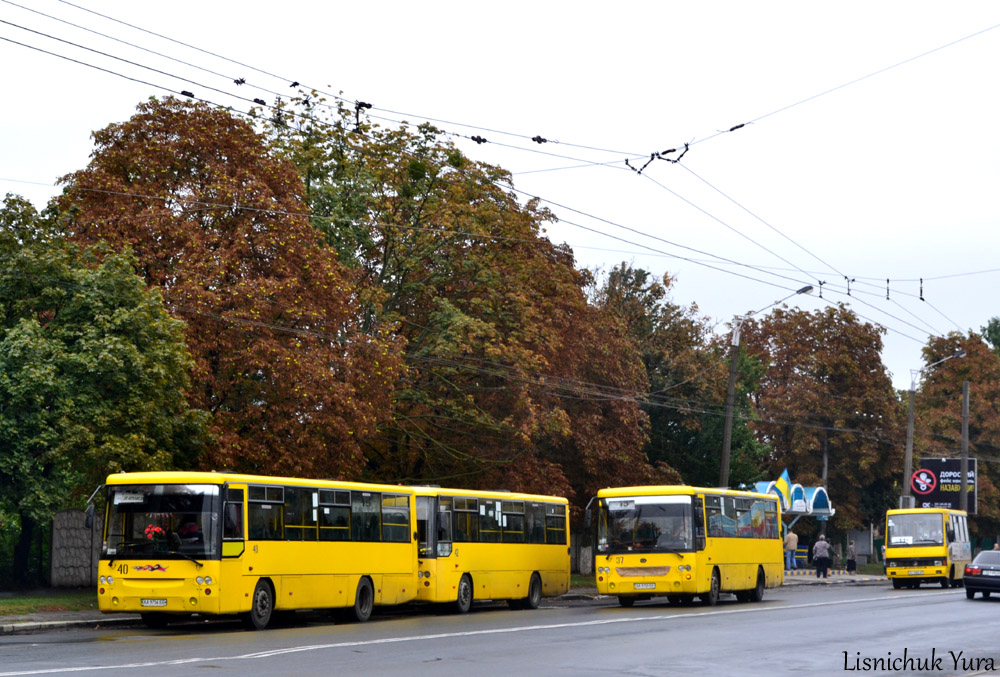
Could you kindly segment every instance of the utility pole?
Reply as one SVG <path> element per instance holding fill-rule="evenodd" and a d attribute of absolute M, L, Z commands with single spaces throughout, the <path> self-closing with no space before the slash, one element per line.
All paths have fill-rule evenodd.
<path fill-rule="evenodd" d="M 732 425 L 735 393 L 735 387 L 737 379 L 741 324 L 744 318 L 739 317 L 734 319 L 734 325 L 731 338 L 729 375 L 728 379 L 725 420 L 720 465 L 719 487 L 727 488 L 729 483 L 730 458 Z"/>
<path fill-rule="evenodd" d="M 960 467 L 961 483 L 959 507 L 960 510 L 967 511 L 968 507 L 968 459 L 969 391 L 970 385 L 968 380 L 963 381 L 963 387 L 961 441 L 961 454 Z"/>
<path fill-rule="evenodd" d="M 903 482 L 903 492 L 900 498 L 900 509 L 912 508 L 914 504 L 913 497 L 911 493 L 912 464 L 914 425 L 914 403 L 915 379 L 911 379 L 911 386 L 908 396 L 908 419 L 905 448 Z"/>

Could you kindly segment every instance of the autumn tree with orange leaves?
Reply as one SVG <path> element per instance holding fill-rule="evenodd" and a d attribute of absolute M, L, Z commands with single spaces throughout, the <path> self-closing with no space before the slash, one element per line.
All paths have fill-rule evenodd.
<path fill-rule="evenodd" d="M 922 351 L 925 363 L 929 365 L 962 352 L 964 357 L 946 360 L 922 372 L 914 396 L 914 468 L 920 458 L 960 458 L 961 447 L 963 383 L 969 381 L 969 400 L 968 455 L 977 459 L 977 515 L 971 522 L 976 533 L 993 538 L 1000 528 L 1000 469 L 996 461 L 1000 459 L 1000 411 L 996 408 L 1000 398 L 1000 357 L 976 332 L 965 335 L 953 333 L 945 337 L 932 338 Z"/>
<path fill-rule="evenodd" d="M 881 520 L 898 495 L 903 456 L 905 416 L 881 357 L 883 329 L 862 321 L 842 303 L 813 313 L 780 307 L 761 319 L 748 319 L 742 329 L 742 345 L 766 368 L 754 403 L 760 419 L 751 424 L 762 441 L 771 445 L 770 476 L 777 477 L 786 467 L 794 481 L 806 486 L 822 485 L 826 466 L 826 483 L 835 511 L 834 524 L 843 530 Z"/>
<path fill-rule="evenodd" d="M 223 110 L 171 98 L 143 103 L 131 119 L 94 133 L 95 148 L 87 168 L 64 177 L 65 191 L 57 201 L 71 237 L 86 244 L 104 240 L 117 250 L 130 248 L 140 263 L 138 273 L 161 292 L 169 310 L 187 323 L 186 339 L 195 363 L 191 404 L 210 413 L 215 441 L 201 461 L 204 468 L 329 477 L 358 477 L 367 462 L 359 439 L 370 438 L 386 419 L 400 364 L 398 345 L 389 324 L 360 321 L 357 272 L 345 268 L 311 225 L 302 179 L 290 163 L 273 155 L 248 123 Z"/>
<path fill-rule="evenodd" d="M 380 128 L 342 105 L 333 112 L 311 96 L 282 109 L 264 123 L 274 146 L 294 161 L 306 182 L 313 222 L 342 259 L 359 269 L 363 289 L 385 298 L 384 304 L 364 306 L 383 323 L 395 323 L 406 346 L 406 369 L 395 391 L 394 416 L 366 441 L 372 474 L 382 478 L 477 487 L 496 487 L 570 495 L 581 505 L 599 486 L 652 480 L 658 476 L 643 454 L 648 422 L 637 401 L 646 390 L 646 377 L 633 344 L 616 318 L 588 304 L 583 290 L 590 284 L 589 274 L 576 269 L 571 251 L 544 236 L 544 225 L 554 217 L 535 200 L 519 201 L 507 171 L 468 159 L 431 126 Z"/>

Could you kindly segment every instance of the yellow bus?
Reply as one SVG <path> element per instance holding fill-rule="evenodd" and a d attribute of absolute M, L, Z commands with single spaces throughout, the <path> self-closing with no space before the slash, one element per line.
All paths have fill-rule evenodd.
<path fill-rule="evenodd" d="M 570 551 L 567 498 L 492 491 L 478 491 L 432 487 L 415 487 L 418 538 L 417 601 L 448 604 L 461 613 L 468 612 L 474 600 L 506 600 L 514 609 L 535 609 L 542 597 L 557 596 L 568 592 L 570 576 Z"/>
<path fill-rule="evenodd" d="M 146 472 L 114 474 L 106 478 L 103 539 L 99 562 L 98 600 L 100 611 L 139 613 L 148 626 L 161 627 L 174 618 L 194 614 L 213 616 L 238 613 L 248 627 L 260 629 L 269 626 L 275 612 L 305 609 L 344 609 L 360 622 L 368 619 L 375 605 L 398 605 L 417 598 L 417 556 L 415 492 L 410 487 L 219 473 L 183 472 Z"/>
<path fill-rule="evenodd" d="M 697 596 L 706 604 L 715 606 L 722 592 L 734 593 L 739 601 L 761 601 L 765 589 L 781 586 L 784 576 L 783 548 L 780 532 L 780 507 L 776 496 L 742 491 L 681 486 L 640 486 L 602 489 L 597 494 L 597 523 L 595 533 L 595 572 L 598 591 L 602 594 L 616 595 L 622 607 L 631 607 L 636 601 L 665 595 L 670 603 L 690 603 Z"/>
<path fill-rule="evenodd" d="M 886 516 L 886 549 L 885 553 L 886 573 L 896 590 L 904 587 L 917 588 L 921 582 L 939 583 L 944 588 L 960 586 L 966 566 L 971 560 L 971 552 L 966 511 L 938 508 L 889 509 Z"/>

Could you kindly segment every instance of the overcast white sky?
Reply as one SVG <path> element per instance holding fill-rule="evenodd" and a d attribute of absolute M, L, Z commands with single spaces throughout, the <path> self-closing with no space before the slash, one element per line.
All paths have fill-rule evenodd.
<path fill-rule="evenodd" d="M 673 299 L 719 322 L 720 332 L 735 315 L 758 310 L 806 285 L 825 281 L 822 294 L 788 300 L 808 310 L 845 300 L 863 317 L 886 327 L 884 360 L 898 388 L 908 388 L 928 336 L 979 329 L 1000 312 L 1000 219 L 998 181 L 1000 170 L 1000 2 L 665 2 L 631 3 L 553 2 L 239 2 L 174 0 L 168 3 L 84 0 L 0 0 L 0 193 L 24 194 L 40 207 L 55 193 L 54 178 L 87 165 L 91 131 L 128 118 L 147 97 L 187 89 L 202 99 L 246 110 L 250 104 L 233 96 L 274 100 L 274 92 L 289 94 L 291 81 L 372 104 L 371 115 L 387 121 L 435 119 L 469 156 L 510 169 L 518 189 L 546 200 L 561 220 L 548 235 L 573 247 L 581 266 L 606 269 L 624 260 L 676 279 Z M 642 167 L 652 152 L 685 146 L 691 147 L 679 164 L 654 159 L 640 176 L 623 162 Z"/>

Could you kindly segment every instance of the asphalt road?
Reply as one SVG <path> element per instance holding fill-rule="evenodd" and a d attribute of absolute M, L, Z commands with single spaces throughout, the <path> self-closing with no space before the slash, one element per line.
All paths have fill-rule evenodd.
<path fill-rule="evenodd" d="M 857 671 L 867 674 L 991 674 L 989 662 L 1000 672 L 1000 644 L 996 630 L 1000 616 L 1000 599 L 967 601 L 963 589 L 894 590 L 884 585 L 790 586 L 768 591 L 762 604 L 742 604 L 727 596 L 716 607 L 674 606 L 655 600 L 624 610 L 611 598 L 547 601 L 537 611 L 511 611 L 500 605 L 481 606 L 464 616 L 409 609 L 379 614 L 366 624 L 336 624 L 323 617 L 301 617 L 286 626 L 262 632 L 244 631 L 234 622 L 187 624 L 156 631 L 141 628 L 58 631 L 0 637 L 0 676 L 82 674 L 204 675 L 203 670 L 254 675 L 504 676 L 553 675 L 577 676 L 710 674 L 769 675 L 791 673 L 822 675 Z"/>

